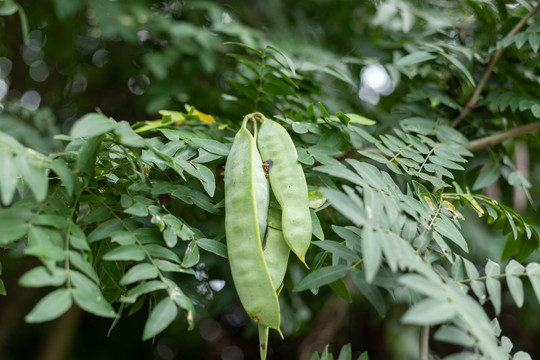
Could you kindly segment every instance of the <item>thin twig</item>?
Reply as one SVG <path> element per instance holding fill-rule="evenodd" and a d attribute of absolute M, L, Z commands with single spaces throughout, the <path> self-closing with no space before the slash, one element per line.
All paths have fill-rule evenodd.
<path fill-rule="evenodd" d="M 429 350 L 429 333 L 430 329 L 429 325 L 423 325 L 421 329 L 420 337 L 419 350 L 419 360 L 428 360 Z"/>
<path fill-rule="evenodd" d="M 475 152 L 483 149 L 517 137 L 532 133 L 540 130 L 540 121 L 521 126 L 515 128 L 482 138 L 471 141 L 469 146 L 465 147 L 470 151 Z M 345 151 L 337 155 L 332 156 L 337 160 L 342 161 L 348 158 L 362 158 L 366 157 L 362 155 L 356 151 Z M 372 152 L 390 158 L 380 150 L 376 148 L 368 148 L 366 147 L 359 150 Z"/>
<path fill-rule="evenodd" d="M 479 97 L 497 61 L 498 61 L 505 49 L 506 48 L 502 47 L 494 53 L 485 71 L 474 92 L 469 100 L 461 112 L 451 123 L 451 127 L 456 127 L 472 110 L 475 107 Z M 540 10 L 540 1 L 529 13 L 518 22 L 506 36 L 505 38 L 512 36 L 517 33 L 534 14 Z"/>
<path fill-rule="evenodd" d="M 476 140 L 470 142 L 470 145 L 466 148 L 470 151 L 477 151 L 514 138 L 540 130 L 540 121 L 537 122 L 521 126 Z"/>

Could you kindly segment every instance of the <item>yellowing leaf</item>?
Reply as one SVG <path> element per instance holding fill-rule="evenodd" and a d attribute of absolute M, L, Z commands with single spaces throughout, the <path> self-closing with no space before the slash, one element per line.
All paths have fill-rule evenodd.
<path fill-rule="evenodd" d="M 159 113 L 163 116 L 163 120 L 165 120 L 168 116 L 170 120 L 171 121 L 177 124 L 175 125 L 180 125 L 185 119 L 184 115 L 180 112 L 168 110 L 160 110 Z"/>
<path fill-rule="evenodd" d="M 199 118 L 201 120 L 206 123 L 214 123 L 215 121 L 214 117 L 210 115 L 206 114 L 203 113 L 197 110 L 195 110 L 195 112 Z"/>

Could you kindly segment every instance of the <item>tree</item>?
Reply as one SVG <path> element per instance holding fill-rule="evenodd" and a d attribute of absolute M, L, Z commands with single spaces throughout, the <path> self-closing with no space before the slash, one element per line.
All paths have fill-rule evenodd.
<path fill-rule="evenodd" d="M 1 27 L 16 30 L 0 34 L 0 92 L 4 108 L 0 115 L 0 219 L 3 273 L 0 285 L 6 315 L 25 294 L 14 284 L 46 290 L 31 292 L 26 322 L 34 324 L 56 319 L 60 329 L 83 311 L 109 320 L 109 335 L 123 340 L 106 346 L 99 357 L 151 351 L 148 342 L 126 346 L 130 339 L 155 340 L 157 358 L 257 358 L 256 327 L 241 308 L 230 275 L 224 224 L 224 168 L 234 137 L 245 115 L 258 112 L 284 126 L 293 140 L 307 181 L 312 220 L 313 240 L 304 265 L 291 257 L 280 298 L 283 339 L 271 332 L 270 351 L 291 358 L 331 358 L 326 342 L 340 358 L 371 358 L 530 359 L 539 350 L 523 339 L 539 327 L 523 320 L 538 312 L 540 285 L 535 188 L 528 178 L 538 163 L 535 151 L 540 112 L 538 88 L 539 4 L 531 2 L 508 3 L 501 1 L 421 2 L 398 0 L 352 4 L 346 1 L 317 4 L 248 3 L 166 2 L 54 1 L 55 14 L 42 10 L 51 3 L 26 5 L 7 0 L 0 3 Z M 346 334 L 351 346 L 337 338 L 348 326 L 382 339 Z M 64 346 L 51 346 L 52 351 L 66 351 L 68 343 L 60 331 L 52 331 L 49 345 L 57 334 Z M 29 356 L 25 351 L 0 349 L 1 358 Z M 13 324 L 6 320 L 1 333 L 12 336 Z M 100 335 L 89 340 L 101 344 L 106 330 L 99 326 Z M 508 314 L 524 322 L 518 327 L 504 317 Z M 206 350 L 199 349 L 205 341 L 215 344 Z M 96 352 L 76 356 L 96 358 Z"/>

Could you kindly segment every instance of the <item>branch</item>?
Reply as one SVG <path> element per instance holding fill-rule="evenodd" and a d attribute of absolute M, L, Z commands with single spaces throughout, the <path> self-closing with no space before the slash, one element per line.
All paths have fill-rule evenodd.
<path fill-rule="evenodd" d="M 505 49 L 506 48 L 501 48 L 495 52 L 490 61 L 483 75 L 471 97 L 461 112 L 451 123 L 451 127 L 456 127 L 472 110 L 475 107 L 479 97 L 497 61 L 498 61 Z M 518 22 L 506 36 L 505 38 L 512 36 L 517 33 L 534 14 L 540 10 L 540 1 L 529 13 Z"/>
<path fill-rule="evenodd" d="M 421 329 L 420 337 L 419 350 L 419 360 L 428 360 L 429 354 L 429 333 L 430 329 L 429 325 L 423 325 Z"/>
<path fill-rule="evenodd" d="M 500 143 L 510 139 L 514 138 L 540 130 L 540 121 L 537 122 L 521 126 L 476 140 L 470 142 L 470 145 L 466 148 L 470 151 L 477 151 Z"/>
<path fill-rule="evenodd" d="M 469 146 L 465 147 L 470 151 L 475 152 L 483 149 L 520 136 L 535 132 L 540 130 L 540 121 L 521 126 L 515 128 L 482 138 L 471 141 Z M 349 151 L 345 151 L 337 155 L 333 156 L 336 160 L 342 161 L 347 158 L 363 158 L 363 156 L 356 151 L 351 152 Z M 360 149 L 361 150 L 370 151 L 387 157 L 389 157 L 377 148 L 369 148 L 365 147 Z"/>

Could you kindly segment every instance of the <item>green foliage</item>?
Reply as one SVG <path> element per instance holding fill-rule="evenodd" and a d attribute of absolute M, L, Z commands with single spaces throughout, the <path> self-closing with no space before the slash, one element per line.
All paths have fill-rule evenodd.
<path fill-rule="evenodd" d="M 47 289 L 25 317 L 29 324 L 57 319 L 75 304 L 86 312 L 111 320 L 111 330 L 127 316 L 139 313 L 145 324 L 136 330 L 144 341 L 172 331 L 176 320 L 190 330 L 238 302 L 229 273 L 225 235 L 223 168 L 242 115 L 258 110 L 285 127 L 293 139 L 308 182 L 313 238 L 306 260 L 310 270 L 291 260 L 282 292 L 283 332 L 286 337 L 311 331 L 308 322 L 331 293 L 361 307 L 365 299 L 381 318 L 380 325 L 399 319 L 399 331 L 431 327 L 433 341 L 458 345 L 445 351 L 434 346 L 420 351 L 437 359 L 527 359 L 531 356 L 512 347 L 521 335 L 503 334 L 499 323 L 506 313 L 540 301 L 540 277 L 538 221 L 535 213 L 511 205 L 513 191 L 523 191 L 534 208 L 538 192 L 516 163 L 515 138 L 473 153 L 469 143 L 504 130 L 536 121 L 540 115 L 538 96 L 538 26 L 532 22 L 512 35 L 504 36 L 534 7 L 526 1 L 508 7 L 503 1 L 417 2 L 398 0 L 333 6 L 304 9 L 302 4 L 258 4 L 269 13 L 267 33 L 236 19 L 237 14 L 211 2 L 164 3 L 54 0 L 55 14 L 42 13 L 40 5 L 26 10 L 12 0 L 0 3 L 0 15 L 11 22 L 16 13 L 24 38 L 28 32 L 27 16 L 72 28 L 84 11 L 87 20 L 80 29 L 84 36 L 100 39 L 91 49 L 79 52 L 94 67 L 80 67 L 66 75 L 69 86 L 40 109 L 30 110 L 11 92 L 0 115 L 0 245 L 6 255 L 1 261 L 30 257 L 40 262 L 18 279 L 21 286 Z M 130 63 L 115 62 L 107 76 L 120 81 L 142 100 L 111 106 L 104 99 L 119 88 L 104 88 L 102 100 L 79 98 L 76 79 L 97 80 L 90 74 L 106 65 L 101 55 L 114 52 L 116 45 L 127 51 Z M 387 90 L 368 89 L 361 73 L 375 64 L 387 77 Z M 364 350 L 370 345 L 357 339 L 338 354 L 338 360 L 353 359 L 353 346 Z M 300 14 L 320 17 L 320 46 L 309 39 L 318 28 L 307 24 Z M 504 50 L 486 84 L 481 80 L 490 56 Z M 279 203 L 270 204 L 269 224 L 279 227 Z M 475 89 L 486 86 L 482 97 L 469 108 L 465 105 Z M 208 277 L 226 284 L 222 292 L 209 290 Z M 483 227 L 489 236 L 475 238 L 465 229 Z M 327 347 L 310 359 L 335 359 Z M 532 163 L 537 163 L 536 141 L 529 141 Z M 331 33 L 332 24 L 342 24 L 348 33 Z M 502 189 L 500 197 L 482 191 L 488 187 Z M 462 123 L 452 123 L 461 111 L 469 112 Z M 0 279 L 0 295 L 12 294 Z M 71 64 L 66 54 L 58 50 L 58 58 Z M 298 27 L 282 27 L 280 21 L 288 21 Z M 29 32 L 29 41 L 36 41 L 36 33 Z M 245 336 L 256 327 L 249 324 Z M 367 351 L 356 358 L 367 359 Z M 60 97 L 66 104 L 54 103 Z"/>

